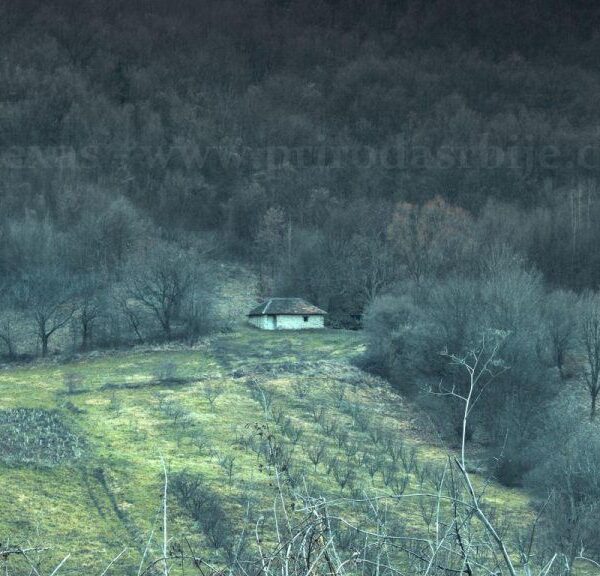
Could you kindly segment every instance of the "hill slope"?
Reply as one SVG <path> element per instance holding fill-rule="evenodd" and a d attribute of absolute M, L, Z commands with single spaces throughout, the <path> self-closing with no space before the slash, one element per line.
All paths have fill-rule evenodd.
<path fill-rule="evenodd" d="M 0 373 L 0 510 L 0 541 L 42 543 L 54 547 L 47 561 L 73 553 L 62 573 L 97 573 L 124 547 L 128 547 L 115 573 L 135 573 L 149 535 L 160 532 L 156 521 L 162 498 L 161 456 L 168 466 L 171 481 L 170 532 L 177 541 L 186 537 L 214 563 L 225 563 L 233 543 L 218 528 L 233 527 L 236 533 L 272 510 L 274 494 L 273 479 L 261 458 L 260 432 L 266 425 L 280 439 L 288 455 L 289 482 L 308 485 L 312 493 L 336 499 L 364 494 L 363 489 L 378 495 L 397 493 L 403 489 L 421 489 L 437 475 L 445 455 L 440 448 L 421 441 L 408 407 L 385 384 L 353 367 L 349 361 L 362 351 L 361 333 L 333 331 L 298 333 L 267 333 L 242 328 L 236 333 L 211 338 L 194 349 L 147 350 L 91 357 L 63 365 L 50 364 L 8 369 Z M 518 526 L 530 514 L 526 497 L 517 491 L 490 487 L 487 497 L 491 503 L 509 504 L 509 515 Z M 424 531 L 433 511 L 405 502 L 390 513 L 397 525 L 408 531 Z M 212 503 L 202 517 L 179 497 L 185 477 L 199 481 Z M 360 526 L 362 519 L 360 507 L 342 503 L 348 519 Z M 156 557 L 158 550 L 151 546 L 148 558 Z M 395 457 L 388 449 L 396 445 Z"/>

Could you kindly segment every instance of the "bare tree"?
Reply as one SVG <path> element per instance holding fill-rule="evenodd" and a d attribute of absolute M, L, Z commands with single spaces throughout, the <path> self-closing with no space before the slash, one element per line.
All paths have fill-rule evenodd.
<path fill-rule="evenodd" d="M 115 290 L 113 297 L 115 303 L 140 344 L 144 342 L 145 339 L 142 332 L 143 326 L 142 314 L 140 308 L 129 298 L 127 294 L 119 290 Z"/>
<path fill-rule="evenodd" d="M 469 233 L 472 223 L 469 214 L 463 210 L 449 205 L 439 196 L 420 207 L 406 203 L 397 204 L 389 230 L 390 238 L 394 246 L 397 259 L 411 278 L 418 282 L 433 275 L 439 275 L 456 266 L 462 261 L 469 261 L 465 256 L 471 248 L 472 241 Z"/>
<path fill-rule="evenodd" d="M 94 329 L 106 305 L 103 297 L 104 281 L 99 273 L 89 273 L 78 278 L 78 293 L 76 318 L 79 324 L 81 337 L 81 349 L 85 351 L 90 349 L 93 341 Z"/>
<path fill-rule="evenodd" d="M 76 310 L 75 297 L 75 289 L 69 278 L 66 270 L 60 266 L 47 264 L 30 272 L 26 280 L 25 305 L 34 322 L 36 332 L 41 348 L 41 353 L 43 357 L 47 356 L 51 337 L 71 320 Z"/>
<path fill-rule="evenodd" d="M 598 394 L 600 394 L 600 298 L 598 294 L 588 294 L 582 298 L 581 304 L 579 334 L 584 353 L 584 360 L 585 364 L 583 374 L 583 381 L 590 396 L 590 419 L 593 420 L 596 415 Z"/>
<path fill-rule="evenodd" d="M 368 236 L 364 235 L 356 236 L 351 240 L 351 254 L 352 266 L 348 267 L 353 271 L 348 281 L 350 286 L 357 289 L 362 302 L 369 304 L 373 302 L 375 298 L 391 287 L 398 278 L 398 268 L 397 261 L 390 247 L 385 228 Z"/>
<path fill-rule="evenodd" d="M 0 341 L 4 344 L 9 358 L 14 358 L 16 354 L 15 346 L 14 325 L 14 312 L 13 310 L 16 306 L 12 292 L 7 285 L 0 284 Z"/>
<path fill-rule="evenodd" d="M 326 444 L 322 436 L 316 438 L 318 439 L 313 439 L 306 449 L 306 453 L 309 459 L 313 465 L 316 472 L 318 464 L 319 464 L 326 455 L 327 449 Z"/>
<path fill-rule="evenodd" d="M 215 403 L 218 398 L 225 392 L 224 384 L 220 381 L 208 381 L 203 384 L 202 389 L 204 395 L 210 406 L 213 411 L 214 409 Z"/>
<path fill-rule="evenodd" d="M 287 227 L 285 213 L 280 208 L 274 207 L 270 207 L 266 212 L 261 219 L 256 238 L 256 245 L 259 261 L 259 270 L 263 287 L 267 292 L 271 289 L 273 283 L 281 271 L 284 260 L 284 256 L 286 245 L 291 246 L 291 224 Z"/>
<path fill-rule="evenodd" d="M 473 512 L 479 519 L 497 547 L 506 569 L 511 576 L 517 576 L 517 572 L 510 554 L 503 539 L 494 526 L 482 506 L 480 498 L 473 484 L 467 465 L 466 454 L 467 432 L 468 421 L 474 407 L 481 397 L 482 393 L 498 374 L 506 369 L 499 356 L 499 350 L 507 334 L 493 330 L 490 334 L 484 334 L 480 344 L 470 350 L 464 356 L 448 355 L 451 362 L 461 368 L 466 372 L 468 380 L 466 393 L 462 394 L 457 392 L 453 389 L 448 394 L 459 399 L 463 405 L 463 414 L 461 448 L 460 458 L 455 460 L 462 476 L 469 496 Z"/>
<path fill-rule="evenodd" d="M 156 318 L 166 339 L 172 339 L 174 323 L 181 318 L 182 312 L 196 280 L 199 263 L 194 254 L 170 245 L 159 243 L 144 253 L 135 255 L 127 265 L 126 294 L 130 301 L 147 310 Z"/>
<path fill-rule="evenodd" d="M 545 303 L 544 318 L 546 322 L 552 364 L 558 369 L 561 379 L 565 380 L 565 363 L 567 356 L 573 345 L 577 332 L 577 319 L 574 313 L 576 306 L 576 301 L 573 293 L 562 291 L 556 291 L 549 295 Z"/>
<path fill-rule="evenodd" d="M 16 356 L 16 353 L 14 337 L 14 324 L 11 317 L 7 314 L 2 314 L 2 317 L 0 319 L 0 341 L 4 343 L 9 358 L 12 359 Z"/>
<path fill-rule="evenodd" d="M 218 462 L 221 467 L 224 471 L 226 473 L 229 485 L 230 486 L 232 485 L 235 468 L 236 457 L 230 454 L 221 454 L 218 458 Z"/>

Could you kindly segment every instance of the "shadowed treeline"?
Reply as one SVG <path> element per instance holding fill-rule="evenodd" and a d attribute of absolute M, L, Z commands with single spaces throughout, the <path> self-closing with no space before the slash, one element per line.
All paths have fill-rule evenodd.
<path fill-rule="evenodd" d="M 379 274 L 373 258 L 398 201 L 418 205 L 438 197 L 471 213 L 496 216 L 489 234 L 497 234 L 527 256 L 553 284 L 578 289 L 595 287 L 600 279 L 596 259 L 598 199 L 597 174 L 600 158 L 595 139 L 598 124 L 597 9 L 585 3 L 493 2 L 452 3 L 291 1 L 215 2 L 59 2 L 29 1 L 2 7 L 0 115 L 0 271 L 14 286 L 27 273 L 27 261 L 40 256 L 30 237 L 42 232 L 64 240 L 63 247 L 43 256 L 46 265 L 62 270 L 50 274 L 82 276 L 102 265 L 113 285 L 115 271 L 151 237 L 179 247 L 182 238 L 216 233 L 221 253 L 258 264 L 265 292 L 296 293 L 315 300 L 348 326 L 374 294 L 364 279 Z M 343 291 L 328 261 L 359 268 L 363 280 Z M 349 244 L 361 253 L 342 253 Z"/>

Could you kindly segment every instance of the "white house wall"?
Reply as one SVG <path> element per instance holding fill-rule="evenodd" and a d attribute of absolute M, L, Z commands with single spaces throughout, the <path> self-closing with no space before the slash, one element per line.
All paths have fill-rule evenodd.
<path fill-rule="evenodd" d="M 253 316 L 249 318 L 249 323 L 254 326 L 258 328 L 266 330 L 273 329 L 272 322 L 267 320 L 271 320 L 266 316 Z"/>
<path fill-rule="evenodd" d="M 307 316 L 307 321 L 305 322 L 303 316 L 295 315 L 277 315 L 277 329 L 290 329 L 294 330 L 305 329 L 316 329 L 324 327 L 324 316 Z"/>
<path fill-rule="evenodd" d="M 261 329 L 268 330 L 281 329 L 288 330 L 317 329 L 324 328 L 324 316 L 314 315 L 308 316 L 305 322 L 303 316 L 293 315 L 276 315 L 276 322 L 273 322 L 273 316 L 254 316 L 249 318 L 249 323 Z"/>

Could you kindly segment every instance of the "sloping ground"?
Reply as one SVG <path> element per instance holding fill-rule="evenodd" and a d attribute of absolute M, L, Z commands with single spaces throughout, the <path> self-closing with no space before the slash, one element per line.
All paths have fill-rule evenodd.
<path fill-rule="evenodd" d="M 289 454 L 288 481 L 306 485 L 313 494 L 337 500 L 335 511 L 357 525 L 364 521 L 361 506 L 347 504 L 357 494 L 391 495 L 401 490 L 419 490 L 435 480 L 446 458 L 440 447 L 424 442 L 410 410 L 383 382 L 362 372 L 349 363 L 363 348 L 360 332 L 326 331 L 296 333 L 265 333 L 247 328 L 211 339 L 196 349 L 142 351 L 89 358 L 67 365 L 41 365 L 0 371 L 0 413 L 17 419 L 27 441 L 53 442 L 51 451 L 36 460 L 36 453 L 13 441 L 10 458 L 0 453 L 0 542 L 39 543 L 53 547 L 45 562 L 72 555 L 61 573 L 83 574 L 100 573 L 111 558 L 127 547 L 113 574 L 135 574 L 149 535 L 160 533 L 157 520 L 162 494 L 161 457 L 166 462 L 173 487 L 170 500 L 170 533 L 178 543 L 186 540 L 217 564 L 226 562 L 228 540 L 177 496 L 176 483 L 182 471 L 199 481 L 216 506 L 207 511 L 211 517 L 216 514 L 237 533 L 271 511 L 275 494 L 272 477 L 261 456 L 260 432 L 266 425 Z M 491 486 L 487 491 L 489 504 L 505 511 L 507 523 L 519 527 L 531 516 L 527 499 L 521 492 Z M 410 532 L 426 533 L 433 511 L 407 501 L 389 508 L 395 528 Z M 45 416 L 31 425 L 30 410 L 42 411 Z M 153 543 L 147 558 L 157 557 L 158 549 Z M 348 530 L 349 546 L 354 535 Z"/>

